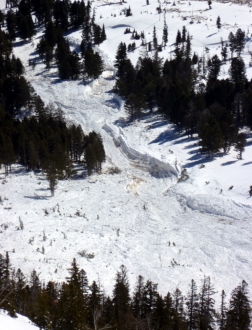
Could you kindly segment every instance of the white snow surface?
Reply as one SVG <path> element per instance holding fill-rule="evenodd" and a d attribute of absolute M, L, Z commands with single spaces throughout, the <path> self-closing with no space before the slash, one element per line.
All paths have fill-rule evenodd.
<path fill-rule="evenodd" d="M 6 314 L 3 310 L 0 310 L 0 326 L 1 330 L 38 330 L 39 328 L 31 323 L 31 321 L 27 318 L 21 315 L 17 314 L 17 316 L 16 318 L 12 318 Z"/>
<path fill-rule="evenodd" d="M 2 202 L 0 206 L 0 252 L 9 251 L 12 264 L 23 271 L 28 276 L 34 268 L 39 274 L 41 280 L 64 281 L 73 258 L 77 259 L 78 265 L 86 271 L 90 281 L 97 280 L 109 295 L 113 288 L 115 275 L 121 264 L 126 265 L 132 289 L 139 274 L 157 283 L 161 295 L 179 288 L 186 295 L 192 277 L 200 287 L 203 276 L 210 276 L 217 292 L 216 300 L 223 289 L 228 293 L 244 280 L 252 285 L 252 233 L 251 229 L 252 213 L 252 200 L 247 193 L 252 182 L 252 135 L 246 128 L 247 144 L 242 160 L 237 160 L 234 150 L 227 155 L 220 154 L 212 161 L 199 154 L 197 138 L 192 139 L 178 133 L 174 125 L 165 121 L 157 114 L 147 115 L 139 122 L 128 125 L 123 101 L 111 91 L 115 83 L 113 61 L 119 42 L 131 43 L 129 35 L 123 33 L 127 25 L 140 32 L 144 31 L 148 42 L 152 37 L 153 27 L 156 26 L 158 37 L 161 41 L 164 16 L 156 13 L 157 1 L 151 0 L 148 7 L 145 0 L 128 0 L 126 4 L 121 5 L 115 2 L 95 1 L 97 24 L 105 24 L 107 39 L 98 49 L 104 58 L 105 70 L 100 78 L 85 86 L 81 81 L 59 81 L 55 67 L 48 71 L 42 63 L 37 64 L 34 70 L 28 66 L 28 58 L 35 56 L 34 51 L 41 34 L 36 35 L 32 43 L 17 43 L 14 52 L 26 66 L 26 77 L 46 104 L 50 102 L 62 108 L 68 123 L 80 124 L 86 134 L 93 130 L 101 134 L 105 146 L 106 162 L 101 175 L 95 174 L 89 177 L 59 182 L 54 197 L 49 194 L 48 183 L 42 173 L 27 172 L 17 164 L 9 176 L 5 178 L 3 168 L 0 173 Z M 248 67 L 250 56 L 248 52 L 251 46 L 250 34 L 252 13 L 249 6 L 213 2 L 212 9 L 208 10 L 207 2 L 181 1 L 175 5 L 161 3 L 167 10 L 166 16 L 169 32 L 168 48 L 159 55 L 170 58 L 177 32 L 184 24 L 192 37 L 192 50 L 202 54 L 207 45 L 210 55 L 219 54 L 221 36 L 225 42 L 230 31 L 235 32 L 239 26 L 248 33 L 247 43 L 242 55 L 247 67 L 247 77 L 252 79 L 252 68 Z M 81 30 L 67 36 L 74 48 L 81 42 Z M 135 64 L 141 51 L 140 41 L 136 41 L 138 49 L 128 56 Z M 182 168 L 186 168 L 189 180 L 177 183 Z M 133 14 L 130 18 L 120 14 L 121 9 L 130 6 Z M 118 167 L 122 172 L 114 175 L 109 174 L 110 167 Z M 228 77 L 228 64 L 222 66 L 222 77 Z M 216 25 L 217 16 L 221 17 L 222 29 L 218 32 Z M 78 255 L 83 250 L 95 257 L 91 259 Z M 24 225 L 24 229 L 20 231 L 20 219 Z M 194 24 L 188 24 L 193 16 Z M 182 20 L 182 16 L 187 16 L 188 20 Z M 5 2 L 0 0 L 3 9 Z"/>

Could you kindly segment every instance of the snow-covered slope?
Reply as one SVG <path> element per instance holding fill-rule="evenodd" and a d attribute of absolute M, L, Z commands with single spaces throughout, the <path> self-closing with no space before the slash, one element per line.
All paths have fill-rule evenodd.
<path fill-rule="evenodd" d="M 101 133 L 105 146 L 107 158 L 102 175 L 59 182 L 55 197 L 51 197 L 47 182 L 41 173 L 28 173 L 18 165 L 6 179 L 2 168 L 0 175 L 1 182 L 0 227 L 0 252 L 9 251 L 13 266 L 21 268 L 27 275 L 35 267 L 43 280 L 64 280 L 71 260 L 75 257 L 80 266 L 85 269 L 90 280 L 100 280 L 106 291 L 111 294 L 115 274 L 121 264 L 127 266 L 132 287 L 138 274 L 158 283 L 160 292 L 165 293 L 178 287 L 186 294 L 192 277 L 199 284 L 204 275 L 210 276 L 218 292 L 223 288 L 228 293 L 244 279 L 250 284 L 252 265 L 251 257 L 252 243 L 251 223 L 252 215 L 252 200 L 247 193 L 252 181 L 252 135 L 248 132 L 248 145 L 241 161 L 236 159 L 236 153 L 232 150 L 229 155 L 221 156 L 210 162 L 198 152 L 197 139 L 190 140 L 184 135 L 179 135 L 174 126 L 164 121 L 157 115 L 147 116 L 140 122 L 128 126 L 122 100 L 110 92 L 115 82 L 113 60 L 119 41 L 132 42 L 128 35 L 124 35 L 125 26 L 130 26 L 140 32 L 144 30 L 150 41 L 155 24 L 161 41 L 163 22 L 163 17 L 156 14 L 157 1 L 150 0 L 151 5 L 146 7 L 146 1 L 129 0 L 126 5 L 110 4 L 105 1 L 95 1 L 97 22 L 105 25 L 108 39 L 100 46 L 106 66 L 105 71 L 99 79 L 86 86 L 80 81 L 59 81 L 54 69 L 46 71 L 43 64 L 37 64 L 34 70 L 27 66 L 25 75 L 45 103 L 52 102 L 61 107 L 68 121 L 82 125 L 84 132 L 94 130 Z M 192 46 L 201 55 L 206 45 L 212 55 L 220 51 L 220 38 L 227 40 L 228 32 L 236 30 L 238 26 L 249 32 L 251 17 L 250 7 L 227 3 L 213 3 L 211 11 L 205 2 L 190 1 L 167 5 L 166 19 L 169 29 L 169 46 L 161 55 L 170 58 L 177 31 L 185 25 L 193 37 Z M 32 43 L 18 44 L 14 51 L 26 65 L 39 39 L 36 35 Z M 68 36 L 73 46 L 81 39 L 81 30 Z M 177 183 L 182 168 L 186 168 L 189 179 L 184 182 Z M 130 5 L 133 13 L 132 17 L 121 16 L 119 11 Z M 249 36 L 243 55 L 247 65 L 250 59 L 248 52 L 251 41 Z M 221 17 L 223 28 L 219 33 L 216 27 L 217 16 Z M 195 17 L 194 24 L 182 20 L 182 16 Z M 112 167 L 118 167 L 121 172 L 113 175 L 109 174 Z M 139 55 L 137 51 L 129 56 L 135 63 Z M 223 66 L 222 77 L 227 76 L 227 66 Z M 251 68 L 247 68 L 248 77 L 252 77 Z M 25 229 L 19 229 L 21 220 Z"/>
<path fill-rule="evenodd" d="M 17 316 L 16 318 L 12 318 L 6 314 L 3 310 L 0 310 L 0 326 L 1 330 L 38 330 L 39 328 L 31 324 L 31 321 L 27 318 L 21 315 L 17 314 Z"/>

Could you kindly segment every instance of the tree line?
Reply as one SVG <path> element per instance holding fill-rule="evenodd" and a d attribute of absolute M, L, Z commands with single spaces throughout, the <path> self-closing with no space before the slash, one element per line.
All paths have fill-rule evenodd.
<path fill-rule="evenodd" d="M 248 285 L 244 280 L 231 293 L 229 304 L 227 304 L 224 289 L 220 294 L 221 300 L 220 306 L 216 310 L 214 297 L 217 293 L 209 277 L 205 276 L 199 289 L 193 279 L 188 287 L 188 293 L 184 296 L 178 288 L 162 296 L 158 291 L 158 284 L 144 278 L 139 274 L 131 294 L 128 276 L 126 267 L 122 265 L 116 274 L 114 282 L 112 296 L 108 296 L 96 281 L 89 283 L 86 271 L 80 268 L 74 258 L 68 270 L 68 275 L 65 282 L 59 283 L 51 281 L 42 283 L 35 269 L 27 279 L 20 269 L 15 270 L 11 265 L 8 253 L 4 256 L 0 254 L 0 308 L 5 309 L 13 318 L 18 313 L 27 316 L 43 330 L 62 329 L 66 330 L 107 329 L 128 330 L 132 329 L 147 330 L 153 329 L 172 330 L 207 330 L 211 329 L 228 330 L 249 330 L 251 322 L 250 313 L 251 309 L 248 296 Z"/>
<path fill-rule="evenodd" d="M 174 45 L 173 58 L 165 60 L 159 56 L 159 51 L 168 43 L 168 28 L 165 20 L 164 25 L 162 42 L 159 44 L 154 26 L 153 33 L 153 40 L 147 44 L 142 37 L 143 56 L 139 58 L 135 67 L 128 57 L 126 44 L 121 42 L 118 47 L 115 60 L 116 74 L 116 80 L 114 91 L 125 99 L 125 109 L 128 114 L 129 121 L 140 119 L 143 113 L 151 112 L 156 109 L 167 119 L 176 124 L 180 133 L 185 132 L 191 137 L 197 132 L 199 136 L 201 151 L 212 157 L 221 150 L 227 154 L 233 145 L 238 152 L 238 158 L 241 158 L 246 144 L 245 134 L 238 132 L 240 128 L 246 126 L 252 128 L 252 82 L 247 80 L 245 66 L 241 53 L 245 45 L 245 33 L 239 28 L 235 34 L 230 33 L 228 44 L 221 43 L 222 60 L 216 55 L 210 57 L 208 53 L 209 49 L 205 48 L 203 56 L 192 54 L 191 45 L 191 37 L 185 27 L 177 32 L 176 39 Z M 229 73 L 229 79 L 219 79 L 222 64 L 227 62 L 227 50 L 229 46 L 231 54 Z"/>

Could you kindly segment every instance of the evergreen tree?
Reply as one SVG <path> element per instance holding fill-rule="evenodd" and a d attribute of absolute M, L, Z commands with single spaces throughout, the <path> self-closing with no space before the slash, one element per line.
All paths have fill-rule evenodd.
<path fill-rule="evenodd" d="M 168 27 L 166 21 L 167 20 L 164 20 L 163 35 L 163 43 L 164 47 L 166 47 L 168 40 Z"/>
<path fill-rule="evenodd" d="M 227 57 L 227 46 L 225 45 L 224 44 L 223 40 L 221 40 L 221 52 L 222 58 L 224 62 L 225 63 L 226 63 Z"/>
<path fill-rule="evenodd" d="M 232 291 L 230 302 L 230 306 L 228 311 L 227 314 L 227 325 L 224 330 L 249 330 L 250 328 L 251 321 L 250 314 L 250 306 L 248 296 L 247 288 L 247 284 L 244 280 L 241 285 L 240 285 Z"/>
<path fill-rule="evenodd" d="M 219 16 L 217 18 L 216 25 L 218 29 L 218 32 L 221 28 L 221 20 Z"/>
<path fill-rule="evenodd" d="M 187 31 L 185 25 L 184 27 L 183 25 L 182 30 L 181 42 L 184 43 L 186 42 L 186 37 Z"/>
<path fill-rule="evenodd" d="M 216 293 L 214 290 L 209 277 L 205 277 L 203 281 L 202 287 L 201 290 L 199 294 L 199 328 L 200 330 L 204 330 L 213 329 L 213 326 L 215 322 L 215 315 L 214 304 L 215 302 L 212 296 Z"/>
<path fill-rule="evenodd" d="M 221 62 L 218 57 L 219 56 L 215 55 L 211 58 L 213 59 L 209 59 L 208 64 L 208 69 L 209 73 L 208 80 L 217 80 L 218 76 L 220 72 Z"/>
<path fill-rule="evenodd" d="M 57 170 L 55 162 L 56 161 L 50 160 L 46 166 L 46 177 L 49 183 L 49 188 L 51 192 L 51 195 L 54 196 L 54 193 L 58 182 L 57 175 Z"/>
<path fill-rule="evenodd" d="M 154 50 L 157 50 L 158 44 L 156 33 L 156 29 L 154 25 L 153 32 L 153 46 Z"/>
<path fill-rule="evenodd" d="M 143 108 L 144 104 L 143 95 L 129 94 L 131 95 L 127 96 L 124 107 L 126 111 L 128 114 L 129 121 L 131 122 L 136 118 L 140 119 L 141 117 L 141 112 Z"/>
<path fill-rule="evenodd" d="M 246 144 L 246 140 L 245 135 L 244 133 L 239 133 L 237 137 L 237 139 L 235 145 L 235 151 L 239 152 L 237 157 L 241 160 L 242 158 L 242 153 L 244 152 Z"/>
<path fill-rule="evenodd" d="M 237 52 L 238 56 L 239 58 L 241 54 L 241 53 L 244 48 L 246 42 L 245 39 L 245 32 L 243 31 L 239 28 L 236 32 L 235 37 L 235 51 Z"/>
<path fill-rule="evenodd" d="M 174 329 L 177 330 L 182 330 L 186 329 L 186 325 L 184 321 L 184 299 L 180 290 L 178 288 L 174 291 L 173 296 L 173 298 L 172 303 L 173 301 L 174 319 Z"/>
<path fill-rule="evenodd" d="M 219 326 L 219 330 L 224 330 L 226 329 L 227 315 L 227 310 L 225 300 L 226 295 L 224 290 L 222 290 L 221 297 L 221 305 L 219 318 L 218 322 Z"/>
<path fill-rule="evenodd" d="M 230 31 L 228 38 L 229 42 L 229 46 L 231 53 L 231 58 L 233 58 L 233 53 L 235 50 L 235 37 L 233 33 L 231 32 Z"/>
<path fill-rule="evenodd" d="M 179 29 L 176 36 L 176 46 L 178 47 L 182 41 L 181 33 Z"/>
<path fill-rule="evenodd" d="M 187 312 L 187 318 L 188 330 L 192 330 L 196 329 L 198 321 L 198 310 L 199 306 L 198 301 L 197 287 L 195 282 L 192 278 L 191 284 L 190 291 L 186 300 Z"/>
<path fill-rule="evenodd" d="M 131 307 L 133 314 L 133 315 L 136 319 L 136 323 L 141 323 L 141 319 L 143 315 L 143 306 L 144 288 L 144 279 L 140 274 L 137 279 L 137 281 L 133 294 L 132 300 Z"/>
<path fill-rule="evenodd" d="M 247 81 L 246 74 L 245 64 L 242 58 L 232 58 L 231 63 L 231 65 L 229 71 L 231 81 L 237 86 L 242 86 Z"/>
<path fill-rule="evenodd" d="M 211 158 L 213 158 L 215 153 L 219 152 L 219 151 L 222 146 L 222 142 L 221 131 L 218 123 L 215 118 L 211 115 L 202 114 L 199 121 L 198 128 L 199 137 L 200 139 L 199 144 L 201 147 L 201 151 L 202 153 L 206 153 Z"/>
<path fill-rule="evenodd" d="M 127 321 L 130 310 L 130 303 L 129 284 L 126 266 L 122 265 L 116 275 L 116 280 L 113 291 L 113 296 L 114 314 L 114 318 L 117 330 L 121 330 L 128 329 L 128 325 Z"/>
<path fill-rule="evenodd" d="M 90 143 L 89 143 L 85 150 L 85 161 L 88 173 L 88 175 L 91 175 L 93 171 L 94 168 L 96 168 L 97 160 L 95 152 L 92 144 Z"/>
<path fill-rule="evenodd" d="M 84 79 L 88 78 L 91 79 L 96 79 L 100 76 L 103 71 L 104 65 L 103 61 L 99 53 L 93 51 L 93 50 L 90 45 L 84 53 L 84 59 L 83 63 L 84 71 Z"/>
<path fill-rule="evenodd" d="M 86 330 L 87 314 L 87 301 L 84 295 L 82 287 L 82 283 L 80 271 L 75 259 L 74 258 L 69 271 L 70 275 L 67 279 L 67 284 L 64 283 L 60 294 L 59 305 L 59 314 L 58 329 L 71 330 Z"/>

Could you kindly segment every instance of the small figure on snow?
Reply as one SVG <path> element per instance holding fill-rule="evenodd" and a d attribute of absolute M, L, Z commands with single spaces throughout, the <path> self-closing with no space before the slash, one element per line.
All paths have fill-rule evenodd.
<path fill-rule="evenodd" d="M 251 198 L 252 196 L 252 186 L 250 186 L 249 194 Z"/>

